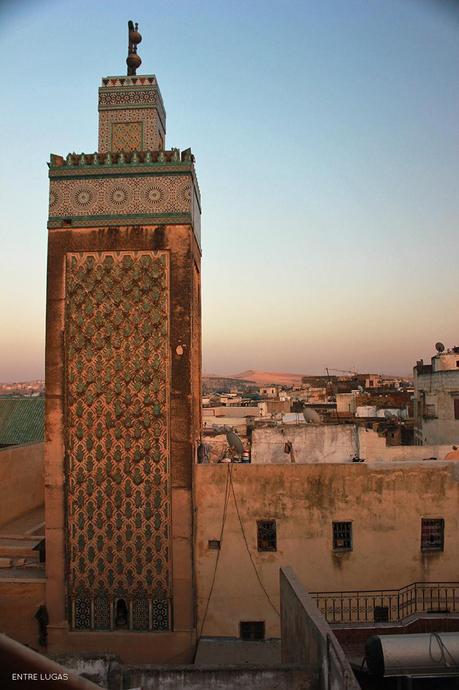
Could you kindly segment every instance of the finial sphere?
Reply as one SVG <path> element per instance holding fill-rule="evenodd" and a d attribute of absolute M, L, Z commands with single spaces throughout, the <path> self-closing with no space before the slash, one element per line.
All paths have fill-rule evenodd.
<path fill-rule="evenodd" d="M 129 41 L 134 44 L 138 44 L 142 41 L 142 37 L 140 33 L 136 30 L 132 30 L 134 31 L 129 31 Z"/>
<path fill-rule="evenodd" d="M 141 34 L 138 31 L 138 23 L 134 24 L 131 19 L 128 23 L 128 56 L 126 60 L 128 68 L 127 72 L 128 76 L 136 74 L 136 70 L 141 64 L 141 60 L 137 53 L 137 45 L 141 42 L 142 38 Z"/>
<path fill-rule="evenodd" d="M 127 57 L 126 62 L 128 66 L 129 67 L 134 69 L 134 70 L 140 67 L 142 61 L 141 60 L 140 55 L 139 57 L 136 53 L 132 53 Z M 133 74 L 135 74 L 135 70 L 134 72 Z"/>

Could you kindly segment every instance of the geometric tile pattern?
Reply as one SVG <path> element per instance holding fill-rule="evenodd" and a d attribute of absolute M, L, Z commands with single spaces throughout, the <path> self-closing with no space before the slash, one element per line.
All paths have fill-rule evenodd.
<path fill-rule="evenodd" d="M 116 106 L 130 106 L 143 105 L 151 108 L 157 104 L 157 89 L 140 89 L 136 90 L 118 89 L 108 90 L 110 89 L 100 89 L 99 96 L 99 109 L 109 108 Z"/>
<path fill-rule="evenodd" d="M 65 347 L 66 357 L 66 437 L 65 464 L 67 503 L 67 553 L 70 618 L 73 629 L 113 629 L 119 626 L 134 630 L 163 630 L 169 628 L 170 568 L 169 407 L 169 278 L 168 253 L 163 251 L 122 251 L 118 252 L 88 252 L 67 254 L 66 275 Z"/>
<path fill-rule="evenodd" d="M 124 108 L 126 109 L 102 110 L 99 113 L 98 151 L 103 154 L 111 150 L 112 140 L 112 127 L 114 123 L 141 122 L 143 126 L 143 140 L 142 145 L 138 150 L 150 150 L 155 151 L 160 148 L 160 142 L 164 143 L 165 133 L 165 129 L 156 109 L 155 108 L 135 109 Z"/>
<path fill-rule="evenodd" d="M 117 123 L 112 123 L 111 152 L 132 151 L 138 151 L 142 150 L 143 124 L 142 122 L 119 122 Z"/>
<path fill-rule="evenodd" d="M 108 177 L 77 179 L 50 179 L 50 194 L 49 217 L 95 216 L 100 215 L 105 216 L 137 214 L 192 213 L 192 195 L 190 174 L 185 175 L 177 175 L 117 177 Z"/>

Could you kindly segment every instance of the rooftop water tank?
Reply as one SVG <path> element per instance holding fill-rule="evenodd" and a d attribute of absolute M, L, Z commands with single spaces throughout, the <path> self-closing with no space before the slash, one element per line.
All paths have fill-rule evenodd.
<path fill-rule="evenodd" d="M 432 677 L 449 675 L 459 677 L 459 632 L 437 633 L 390 635 L 383 635 L 373 636 L 368 639 L 365 646 L 365 658 L 368 671 L 371 675 L 382 676 L 428 676 Z"/>

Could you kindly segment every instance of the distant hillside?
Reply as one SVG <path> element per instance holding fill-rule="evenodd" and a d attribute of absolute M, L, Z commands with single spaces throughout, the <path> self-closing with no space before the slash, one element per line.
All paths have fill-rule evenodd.
<path fill-rule="evenodd" d="M 256 385 L 252 381 L 236 378 L 210 374 L 202 374 L 202 387 L 204 393 L 209 393 L 217 391 L 224 392 L 228 392 L 232 389 L 245 389 L 252 388 Z"/>
<path fill-rule="evenodd" d="M 301 374 L 284 373 L 274 372 L 266 372 L 254 370 L 248 370 L 241 373 L 234 374 L 234 378 L 252 381 L 258 385 L 261 386 L 273 384 L 274 385 L 294 385 L 301 384 L 302 376 Z"/>

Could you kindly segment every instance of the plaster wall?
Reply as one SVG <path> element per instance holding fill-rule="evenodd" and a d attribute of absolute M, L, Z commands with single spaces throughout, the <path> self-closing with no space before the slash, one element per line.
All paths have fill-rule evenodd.
<path fill-rule="evenodd" d="M 45 604 L 45 580 L 34 582 L 18 579 L 12 580 L 6 581 L 0 579 L 0 632 L 5 634 L 19 642 L 39 651 L 44 651 L 38 642 L 39 633 L 38 622 L 34 617 L 40 605 Z"/>
<path fill-rule="evenodd" d="M 336 409 L 338 413 L 355 413 L 356 409 L 356 395 L 352 393 L 336 393 Z"/>
<path fill-rule="evenodd" d="M 359 690 L 359 686 L 355 679 L 349 663 L 343 651 L 330 627 L 318 610 L 314 602 L 295 575 L 291 568 L 285 568 L 280 570 L 281 628 L 281 650 L 283 663 L 300 663 L 308 666 L 318 679 L 318 687 L 322 690 Z"/>
<path fill-rule="evenodd" d="M 250 417 L 259 417 L 260 414 L 258 406 L 249 407 L 247 406 L 218 406 L 220 407 L 208 408 L 203 408 L 202 411 L 203 417 L 216 417 L 214 418 L 227 417 L 243 418 Z"/>
<path fill-rule="evenodd" d="M 425 374 L 417 375 L 415 369 L 415 414 L 417 418 L 417 439 L 422 445 L 443 444 L 459 444 L 459 419 L 455 419 L 454 406 L 454 398 L 459 398 L 459 370 L 450 371 L 446 370 L 437 371 L 432 374 Z M 434 406 L 434 418 L 423 418 L 424 408 L 420 403 L 423 398 L 425 404 Z"/>
<path fill-rule="evenodd" d="M 451 462 L 402 463 L 289 465 L 281 467 L 262 465 L 194 465 L 195 516 L 195 559 L 198 615 L 198 631 L 204 635 L 239 637 L 239 621 L 265 621 L 266 638 L 279 637 L 279 567 L 290 565 L 307 591 L 369 590 L 379 588 L 398 588 L 416 581 L 457 581 L 457 561 L 459 554 L 459 463 Z M 420 552 L 421 517 L 445 518 L 444 552 Z M 277 524 L 277 552 L 257 552 L 257 521 L 261 519 L 275 519 Z M 353 551 L 339 553 L 333 551 L 332 521 L 353 521 Z M 209 548 L 209 540 L 220 539 L 226 491 L 229 495 L 220 552 Z M 203 619 L 218 555 L 218 566 L 204 627 Z M 240 520 L 237 514 L 230 479 L 234 488 Z M 266 591 L 261 588 L 258 575 Z"/>
<path fill-rule="evenodd" d="M 452 450 L 452 445 L 410 446 L 387 446 L 385 437 L 370 429 L 358 428 L 350 424 L 335 425 L 311 424 L 303 424 L 298 426 L 280 427 L 267 427 L 254 429 L 252 433 L 252 464 L 290 464 L 290 455 L 284 452 L 284 445 L 288 440 L 292 443 L 296 464 L 335 463 L 351 462 L 356 452 L 367 462 L 382 462 L 420 460 L 431 458 L 443 460 L 448 452 Z"/>
<path fill-rule="evenodd" d="M 355 452 L 355 440 L 354 427 L 350 425 L 330 426 L 319 424 L 305 424 L 286 428 L 278 427 L 267 427 L 254 429 L 252 433 L 252 464 L 283 464 L 290 463 L 290 456 L 284 452 L 284 446 L 287 441 L 292 442 L 296 463 L 343 462 L 352 458 Z"/>
<path fill-rule="evenodd" d="M 44 504 L 44 443 L 32 443 L 13 447 L 0 449 L 0 526 Z"/>

